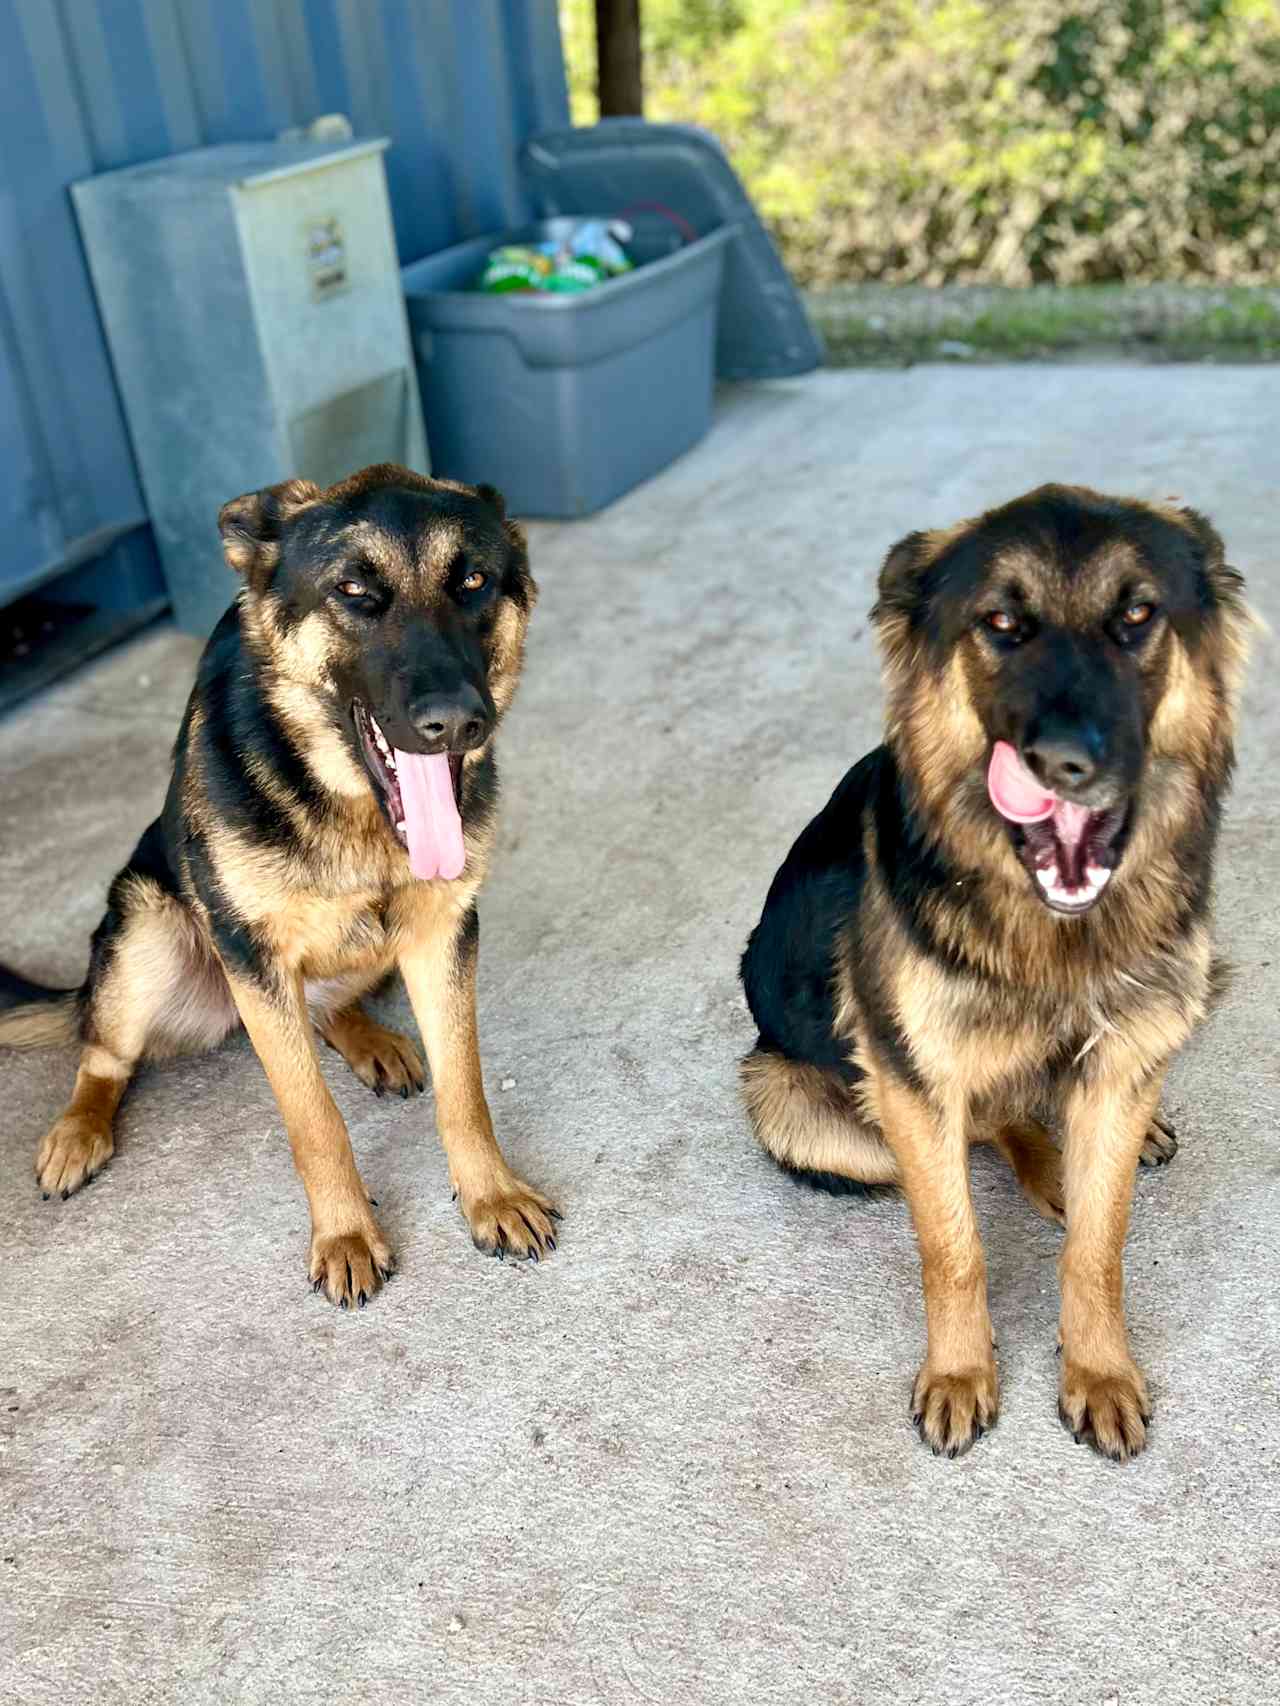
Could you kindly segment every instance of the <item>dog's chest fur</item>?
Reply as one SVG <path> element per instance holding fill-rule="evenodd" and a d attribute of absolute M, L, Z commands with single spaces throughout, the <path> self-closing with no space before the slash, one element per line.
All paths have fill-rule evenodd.
<path fill-rule="evenodd" d="M 993 1098 L 1011 1107 L 1041 1104 L 1071 1081 L 1105 1071 L 1143 1072 L 1161 1067 L 1186 1040 L 1208 1010 L 1211 981 L 1211 952 L 1207 927 L 1197 924 L 1165 950 L 1136 957 L 1129 965 L 1087 966 L 1060 955 L 1050 965 L 1026 961 L 1015 981 L 994 975 L 990 968 L 955 968 L 921 949 L 900 924 L 882 920 L 874 961 L 858 958 L 851 939 L 837 958 L 838 1024 L 863 1069 L 873 1071 L 889 1050 L 937 1102 L 948 1099 L 960 1084 L 973 1105 Z"/>

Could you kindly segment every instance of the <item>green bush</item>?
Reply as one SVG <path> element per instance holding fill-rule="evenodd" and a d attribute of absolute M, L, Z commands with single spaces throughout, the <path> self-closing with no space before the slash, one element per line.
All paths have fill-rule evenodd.
<path fill-rule="evenodd" d="M 1271 0 L 644 0 L 647 117 L 703 124 L 723 141 L 799 277 L 812 283 L 865 280 L 1023 284 L 1171 279 L 1242 283 L 1275 282 L 1280 275 L 1280 4 Z M 577 117 L 586 122 L 592 114 L 592 0 L 565 0 L 562 9 Z"/>

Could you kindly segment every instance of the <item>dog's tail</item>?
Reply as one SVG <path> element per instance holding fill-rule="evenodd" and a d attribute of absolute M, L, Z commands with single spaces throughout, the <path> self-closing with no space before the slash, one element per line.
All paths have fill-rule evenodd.
<path fill-rule="evenodd" d="M 0 1046 L 18 1049 L 30 1049 L 52 1046 L 73 1040 L 77 1033 L 77 1007 L 79 990 L 53 988 L 31 981 L 0 964 Z"/>
<path fill-rule="evenodd" d="M 795 1180 L 835 1194 L 861 1195 L 898 1182 L 898 1170 L 891 1150 L 867 1119 L 850 1082 L 835 1071 L 787 1057 L 762 1041 L 743 1061 L 739 1076 L 754 1132 L 763 1149 Z"/>

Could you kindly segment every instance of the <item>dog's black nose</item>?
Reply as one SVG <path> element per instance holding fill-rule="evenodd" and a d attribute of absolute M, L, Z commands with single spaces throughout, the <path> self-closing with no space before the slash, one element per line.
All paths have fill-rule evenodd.
<path fill-rule="evenodd" d="M 471 751 L 481 745 L 491 732 L 492 718 L 478 691 L 470 685 L 465 685 L 456 692 L 446 695 L 430 695 L 415 703 L 410 714 L 413 726 L 432 751 Z"/>
<path fill-rule="evenodd" d="M 1034 772 L 1049 790 L 1056 793 L 1066 793 L 1086 787 L 1096 778 L 1103 756 L 1103 742 L 1101 731 L 1091 724 L 1065 725 L 1056 723 L 1041 726 L 1023 748 L 1024 755 Z"/>

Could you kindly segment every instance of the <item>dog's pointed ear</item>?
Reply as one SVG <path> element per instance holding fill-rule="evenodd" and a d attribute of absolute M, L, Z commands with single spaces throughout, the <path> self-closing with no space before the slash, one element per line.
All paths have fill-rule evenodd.
<path fill-rule="evenodd" d="M 310 481 L 292 479 L 233 499 L 223 505 L 218 513 L 218 526 L 227 563 L 236 572 L 247 575 L 252 570 L 273 567 L 279 555 L 279 542 L 285 522 L 321 495 L 320 488 Z"/>
<path fill-rule="evenodd" d="M 918 531 L 906 536 L 895 544 L 887 554 L 879 574 L 877 600 L 871 612 L 871 619 L 879 624 L 896 615 L 910 618 L 917 609 L 921 593 L 924 572 L 932 556 L 928 546 L 928 535 Z"/>
<path fill-rule="evenodd" d="M 1188 506 L 1180 506 L 1179 514 L 1196 539 L 1203 554 L 1203 572 L 1216 602 L 1232 605 L 1240 602 L 1244 588 L 1244 577 L 1226 562 L 1224 541 L 1206 516 Z"/>
<path fill-rule="evenodd" d="M 474 487 L 477 496 L 489 505 L 497 513 L 499 520 L 505 520 L 507 516 L 506 502 L 502 493 L 495 487 L 485 482 Z"/>

